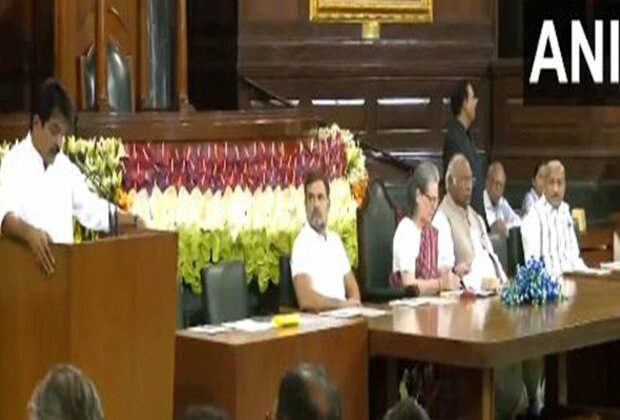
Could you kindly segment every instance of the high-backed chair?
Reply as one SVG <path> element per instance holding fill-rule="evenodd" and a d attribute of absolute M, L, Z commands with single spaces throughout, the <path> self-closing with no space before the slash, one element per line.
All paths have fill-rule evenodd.
<path fill-rule="evenodd" d="M 202 291 L 203 305 L 206 321 L 211 324 L 215 324 L 243 319 L 250 315 L 249 304 L 249 293 L 245 278 L 245 273 L 244 264 L 240 261 L 230 261 L 211 265 L 201 270 Z"/>
<path fill-rule="evenodd" d="M 522 240 L 521 231 L 520 227 L 513 227 L 508 231 L 507 246 L 508 251 L 507 253 L 508 269 L 505 273 L 509 276 L 514 276 L 516 273 L 516 269 L 517 265 L 523 265 L 525 260 Z"/>
<path fill-rule="evenodd" d="M 362 208 L 358 210 L 358 217 L 357 224 L 359 247 L 359 267 L 360 283 L 364 300 L 375 302 L 382 302 L 403 297 L 405 293 L 403 289 L 392 288 L 389 283 L 389 279 L 392 269 L 392 246 L 394 234 L 396 229 L 395 210 L 386 194 L 385 188 L 381 182 L 376 181 L 370 186 L 366 200 Z"/>
<path fill-rule="evenodd" d="M 279 272 L 280 278 L 279 282 L 280 296 L 280 306 L 285 307 L 290 309 L 294 308 L 298 308 L 298 304 L 293 282 L 290 263 L 290 256 L 281 256 L 279 262 Z"/>
<path fill-rule="evenodd" d="M 500 262 L 505 273 L 508 273 L 509 270 L 508 253 L 507 237 L 505 235 L 495 234 L 490 234 L 489 236 L 494 250 Z"/>
<path fill-rule="evenodd" d="M 177 329 L 182 329 L 187 327 L 187 324 L 183 306 L 183 286 L 180 280 L 177 285 Z"/>

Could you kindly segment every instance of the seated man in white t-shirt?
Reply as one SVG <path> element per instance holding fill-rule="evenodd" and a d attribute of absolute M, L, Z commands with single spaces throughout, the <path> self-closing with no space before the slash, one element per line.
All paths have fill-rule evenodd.
<path fill-rule="evenodd" d="M 337 234 L 327 230 L 327 220 L 330 203 L 329 196 L 329 184 L 323 174 L 311 170 L 306 176 L 304 183 L 306 213 L 308 222 L 301 230 L 294 243 L 291 258 L 291 269 L 296 296 L 301 310 L 317 312 L 345 307 L 360 305 L 360 292 L 341 240 Z"/>

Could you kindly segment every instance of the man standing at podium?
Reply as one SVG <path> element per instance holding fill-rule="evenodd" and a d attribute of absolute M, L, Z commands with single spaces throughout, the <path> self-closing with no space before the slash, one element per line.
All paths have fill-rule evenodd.
<path fill-rule="evenodd" d="M 74 108 L 66 92 L 58 81 L 50 79 L 42 85 L 38 101 L 32 114 L 30 129 L 25 138 L 7 153 L 0 164 L 0 231 L 3 235 L 15 238 L 28 244 L 38 261 L 49 275 L 53 274 L 55 261 L 50 248 L 51 243 L 71 243 L 73 239 L 73 216 L 87 228 L 100 231 L 109 231 L 109 202 L 100 198 L 89 189 L 84 176 L 62 151 L 63 138 L 73 120 Z M 117 215 L 119 226 L 144 226 L 138 217 L 112 206 Z"/>

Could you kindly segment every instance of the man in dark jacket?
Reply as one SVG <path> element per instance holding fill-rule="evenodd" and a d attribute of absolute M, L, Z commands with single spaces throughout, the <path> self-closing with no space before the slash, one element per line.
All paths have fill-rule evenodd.
<path fill-rule="evenodd" d="M 485 179 L 482 164 L 482 160 L 477 151 L 469 129 L 476 116 L 476 108 L 478 101 L 471 83 L 465 80 L 459 82 L 454 92 L 451 97 L 451 108 L 454 118 L 448 125 L 444 143 L 443 154 L 443 160 L 444 174 L 451 158 L 456 154 L 463 154 L 469 162 L 473 175 L 475 179 L 472 193 L 471 206 L 486 222 L 483 197 Z"/>

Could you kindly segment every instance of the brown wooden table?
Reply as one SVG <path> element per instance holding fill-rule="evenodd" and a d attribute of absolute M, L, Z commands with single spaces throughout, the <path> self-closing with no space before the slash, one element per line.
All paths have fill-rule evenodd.
<path fill-rule="evenodd" d="M 368 335 L 366 323 L 361 320 L 338 320 L 320 317 L 320 323 L 259 333 L 230 332 L 217 335 L 210 335 L 185 330 L 177 332 L 176 344 L 175 385 L 174 399 L 175 418 L 179 419 L 184 408 L 190 404 L 210 404 L 227 410 L 234 420 L 262 420 L 273 407 L 278 393 L 280 379 L 285 371 L 301 362 L 317 363 L 325 367 L 341 394 L 344 420 L 368 420 Z"/>
<path fill-rule="evenodd" d="M 567 282 L 575 287 L 575 294 L 569 299 L 560 303 L 537 308 L 528 306 L 514 308 L 503 305 L 498 297 L 459 302 L 447 305 L 412 308 L 396 308 L 391 314 L 368 321 L 370 355 L 432 362 L 454 366 L 474 368 L 477 373 L 477 383 L 473 385 L 474 395 L 467 418 L 478 419 L 493 419 L 494 407 L 494 368 L 538 357 L 546 356 L 546 405 L 550 407 L 566 402 L 566 351 L 617 340 L 620 336 L 620 283 L 590 279 L 578 279 Z"/>

